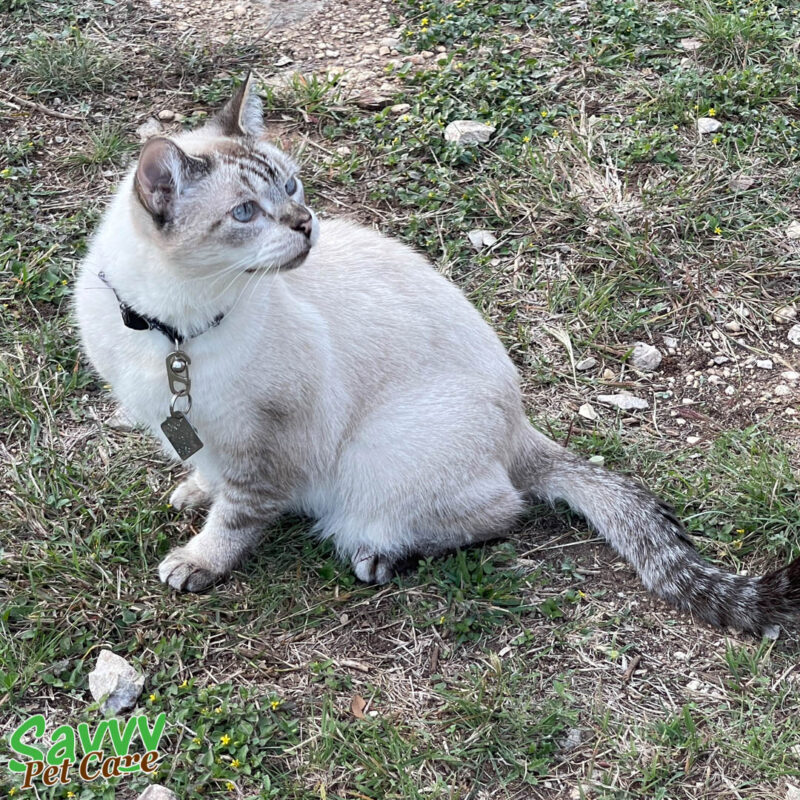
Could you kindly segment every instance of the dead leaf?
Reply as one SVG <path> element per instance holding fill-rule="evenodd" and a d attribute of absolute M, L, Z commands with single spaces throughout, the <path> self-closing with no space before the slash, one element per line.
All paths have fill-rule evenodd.
<path fill-rule="evenodd" d="M 365 711 L 367 703 L 361 695 L 356 694 L 352 697 L 350 708 L 355 718 L 360 719 L 366 719 Z"/>

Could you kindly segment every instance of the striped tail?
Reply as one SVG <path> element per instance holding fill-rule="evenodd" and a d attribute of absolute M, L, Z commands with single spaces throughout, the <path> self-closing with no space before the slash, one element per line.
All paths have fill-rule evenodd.
<path fill-rule="evenodd" d="M 530 427 L 525 446 L 513 473 L 518 487 L 547 502 L 562 500 L 585 517 L 591 526 L 622 556 L 633 566 L 647 589 L 670 604 L 720 628 L 730 627 L 760 636 L 796 619 L 800 613 L 800 557 L 787 566 L 761 577 L 739 576 L 720 569 L 701 558 L 674 512 L 668 505 L 633 480 L 582 460 Z"/>

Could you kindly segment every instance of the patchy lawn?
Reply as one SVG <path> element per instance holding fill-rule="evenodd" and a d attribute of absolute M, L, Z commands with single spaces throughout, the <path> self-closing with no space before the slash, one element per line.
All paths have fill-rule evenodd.
<path fill-rule="evenodd" d="M 764 644 L 699 626 L 647 596 L 632 574 L 571 515 L 537 507 L 507 541 L 424 562 L 381 589 L 361 586 L 301 519 L 282 522 L 253 561 L 208 595 L 177 597 L 158 583 L 155 567 L 171 545 L 197 531 L 202 515 L 173 513 L 166 500 L 179 475 L 141 434 L 109 427 L 110 400 L 80 357 L 69 311 L 70 286 L 87 237 L 145 133 L 202 123 L 249 67 L 259 76 L 274 137 L 300 156 L 309 200 L 323 215 L 349 214 L 422 248 L 491 320 L 519 367 L 532 420 L 563 442 L 643 479 L 678 508 L 705 555 L 732 570 L 764 571 L 798 555 L 798 406 L 800 266 L 799 10 L 791 0 L 565 1 L 302 2 L 281 19 L 282 3 L 0 0 L 0 293 L 3 551 L 0 566 L 0 720 L 5 733 L 31 714 L 46 713 L 49 727 L 101 719 L 89 698 L 87 677 L 102 646 L 127 657 L 148 675 L 140 709 L 150 717 L 167 712 L 158 780 L 185 798 L 614 798 L 784 798 L 800 781 L 797 640 L 791 632 Z M 38 798 L 134 798 L 149 779 L 36 788 Z M 454 119 L 478 119 L 497 128 L 488 144 L 466 148 L 444 141 L 442 130 Z M 657 346 L 664 358 L 655 372 L 641 373 L 630 361 L 637 340 Z M 596 399 L 624 390 L 647 401 L 647 411 L 619 412 Z M 490 230 L 496 240 L 477 251 L 466 234 Z M 0 788 L 17 793 L 2 763 Z"/>

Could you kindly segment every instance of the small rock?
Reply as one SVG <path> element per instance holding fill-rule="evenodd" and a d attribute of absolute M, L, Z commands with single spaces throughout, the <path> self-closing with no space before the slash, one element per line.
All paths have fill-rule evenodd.
<path fill-rule="evenodd" d="M 788 340 L 793 344 L 800 347 L 800 324 L 795 324 L 789 330 L 787 336 Z"/>
<path fill-rule="evenodd" d="M 338 155 L 343 156 L 350 155 L 352 151 L 347 145 L 342 145 L 337 147 L 335 151 Z"/>
<path fill-rule="evenodd" d="M 734 320 L 724 323 L 723 328 L 730 332 L 741 332 L 741 324 Z"/>
<path fill-rule="evenodd" d="M 163 786 L 158 784 L 151 784 L 138 796 L 137 800 L 178 800 L 177 796 L 175 793 Z"/>
<path fill-rule="evenodd" d="M 580 729 L 574 728 L 570 728 L 561 743 L 560 746 L 561 751 L 568 752 L 577 748 L 581 742 L 581 733 Z"/>
<path fill-rule="evenodd" d="M 730 188 L 734 191 L 745 191 L 751 188 L 756 183 L 756 179 L 754 177 L 747 175 L 739 175 L 732 178 L 729 182 Z"/>
<path fill-rule="evenodd" d="M 678 341 L 675 337 L 669 336 L 663 336 L 662 340 L 665 346 L 668 348 L 676 349 L 678 346 Z"/>
<path fill-rule="evenodd" d="M 287 55 L 283 54 L 278 57 L 275 63 L 275 67 L 282 67 L 287 66 L 293 63 L 293 59 Z"/>
<path fill-rule="evenodd" d="M 338 58 L 340 54 L 338 50 L 332 49 L 330 49 L 325 51 L 325 55 L 329 58 Z"/>
<path fill-rule="evenodd" d="M 800 800 L 800 788 L 794 785 L 787 782 L 786 787 L 786 791 L 785 800 Z"/>
<path fill-rule="evenodd" d="M 247 10 L 245 6 L 241 5 L 236 5 L 233 10 L 235 17 L 241 18 L 241 17 L 245 16 Z"/>
<path fill-rule="evenodd" d="M 688 436 L 686 439 L 687 444 L 692 445 L 694 445 L 700 442 L 700 440 L 701 440 L 699 436 Z"/>
<path fill-rule="evenodd" d="M 768 370 L 772 370 L 774 365 L 772 359 L 760 359 L 755 361 L 755 366 L 760 369 Z"/>
<path fill-rule="evenodd" d="M 604 466 L 604 457 L 601 455 L 594 455 L 588 459 L 588 463 L 598 466 Z"/>
<path fill-rule="evenodd" d="M 101 650 L 94 670 L 88 676 L 89 690 L 96 701 L 102 701 L 102 711 L 107 714 L 117 714 L 134 706 L 143 689 L 145 677 L 136 671 L 125 659 L 108 650 Z"/>
<path fill-rule="evenodd" d="M 795 240 L 800 239 L 800 221 L 794 220 L 788 226 L 785 231 L 786 236 L 791 240 Z"/>
<path fill-rule="evenodd" d="M 614 381 L 616 377 L 614 372 L 608 368 L 605 368 L 602 374 L 602 378 L 607 381 Z"/>
<path fill-rule="evenodd" d="M 731 360 L 727 356 L 719 355 L 713 358 L 713 363 L 717 365 L 722 365 L 729 362 Z"/>
<path fill-rule="evenodd" d="M 478 251 L 482 250 L 485 247 L 490 247 L 497 242 L 497 238 L 491 231 L 483 229 L 477 229 L 470 231 L 467 235 L 469 240 L 474 249 Z"/>
<path fill-rule="evenodd" d="M 781 373 L 781 377 L 782 377 L 786 380 L 794 382 L 800 379 L 800 373 L 792 370 L 788 370 Z"/>
<path fill-rule="evenodd" d="M 163 127 L 158 120 L 150 116 L 144 123 L 137 127 L 136 132 L 139 137 L 140 141 L 144 141 L 163 132 Z"/>
<path fill-rule="evenodd" d="M 378 51 L 380 56 L 385 56 L 390 54 L 391 50 L 388 46 L 381 46 Z"/>
<path fill-rule="evenodd" d="M 407 103 L 401 103 L 391 106 L 390 111 L 395 114 L 403 114 L 411 109 L 411 105 Z"/>
<path fill-rule="evenodd" d="M 725 394 L 729 396 L 733 396 L 736 392 L 735 387 L 731 385 L 729 385 L 724 390 Z"/>
<path fill-rule="evenodd" d="M 175 112 L 170 109 L 162 109 L 158 114 L 158 119 L 162 121 L 168 122 L 175 119 Z"/>
<path fill-rule="evenodd" d="M 641 342 L 636 342 L 631 358 L 631 362 L 634 367 L 643 371 L 653 371 L 657 369 L 662 360 L 662 355 L 656 347 L 647 343 Z"/>
<path fill-rule="evenodd" d="M 624 393 L 610 395 L 599 395 L 596 399 L 600 402 L 623 410 L 646 409 L 649 407 L 648 401 L 630 394 Z"/>
<path fill-rule="evenodd" d="M 700 117 L 697 121 L 697 129 L 700 134 L 711 134 L 719 131 L 723 127 L 720 121 L 711 117 Z"/>
<path fill-rule="evenodd" d="M 123 408 L 119 407 L 106 421 L 106 425 L 110 428 L 122 432 L 130 432 L 134 430 L 135 425 Z"/>
<path fill-rule="evenodd" d="M 682 49 L 688 52 L 693 52 L 701 48 L 703 43 L 699 40 L 695 38 L 685 38 L 680 40 L 679 44 Z"/>
<path fill-rule="evenodd" d="M 773 313 L 773 320 L 779 324 L 788 324 L 794 321 L 797 317 L 797 309 L 795 305 L 788 305 L 777 308 Z"/>
<path fill-rule="evenodd" d="M 363 109 L 372 110 L 379 110 L 389 106 L 391 102 L 390 98 L 372 91 L 365 91 L 355 98 L 356 105 Z"/>
<path fill-rule="evenodd" d="M 794 392 L 788 385 L 784 384 L 778 384 L 773 391 L 776 396 L 781 397 L 790 395 Z"/>
<path fill-rule="evenodd" d="M 589 403 L 584 403 L 586 404 L 581 405 L 578 411 L 580 416 L 589 420 L 593 421 L 598 419 L 598 415 L 594 409 Z"/>
<path fill-rule="evenodd" d="M 597 365 L 597 359 L 591 356 L 590 356 L 583 359 L 576 364 L 576 369 L 579 371 L 585 371 L 591 369 Z"/>
<path fill-rule="evenodd" d="M 400 40 L 396 38 L 392 37 L 385 37 L 379 40 L 379 45 L 385 47 L 392 49 L 396 49 L 400 44 Z"/>
<path fill-rule="evenodd" d="M 686 685 L 686 689 L 691 692 L 695 693 L 700 691 L 702 687 L 702 682 L 697 679 L 693 679 Z"/>
<path fill-rule="evenodd" d="M 483 143 L 488 141 L 496 129 L 494 126 L 477 121 L 469 120 L 457 120 L 448 124 L 444 132 L 444 140 L 464 145 Z"/>

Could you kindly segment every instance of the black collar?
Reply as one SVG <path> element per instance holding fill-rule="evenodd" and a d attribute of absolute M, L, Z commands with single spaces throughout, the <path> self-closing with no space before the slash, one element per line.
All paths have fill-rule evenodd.
<path fill-rule="evenodd" d="M 225 312 L 220 312 L 206 327 L 201 330 L 186 336 L 173 327 L 156 318 L 140 314 L 120 298 L 118 293 L 106 278 L 105 274 L 101 271 L 98 276 L 114 293 L 118 302 L 123 322 L 125 326 L 134 330 L 155 330 L 160 332 L 172 342 L 179 345 L 188 339 L 196 337 L 218 325 L 225 316 Z"/>

